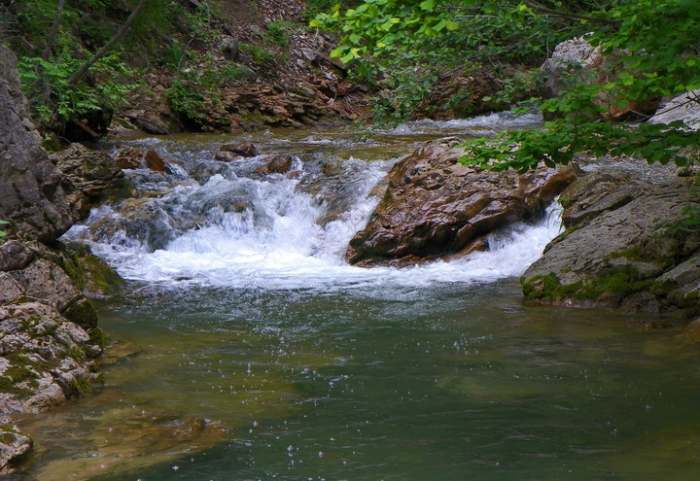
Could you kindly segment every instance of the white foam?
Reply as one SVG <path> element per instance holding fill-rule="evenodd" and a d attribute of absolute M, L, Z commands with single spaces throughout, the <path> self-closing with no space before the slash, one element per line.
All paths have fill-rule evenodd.
<path fill-rule="evenodd" d="M 365 225 L 379 199 L 371 196 L 372 189 L 386 173 L 393 161 L 367 162 L 352 159 L 344 161 L 343 174 L 315 180 L 322 186 L 321 202 L 301 188 L 300 181 L 277 175 L 263 177 L 219 169 L 201 185 L 189 177 L 185 168 L 179 167 L 152 186 L 150 178 L 140 180 L 140 188 L 147 191 L 163 188 L 163 197 L 140 199 L 139 209 L 145 209 L 143 217 L 107 207 L 93 211 L 85 226 L 75 226 L 66 237 L 91 243 L 95 252 L 116 267 L 120 274 L 127 279 L 167 285 L 193 284 L 237 288 L 286 289 L 306 288 L 326 290 L 381 286 L 419 287 L 443 283 L 465 283 L 488 282 L 520 275 L 541 255 L 545 247 L 560 231 L 560 208 L 556 204 L 550 207 L 545 218 L 534 224 L 517 224 L 488 238 L 491 250 L 449 262 L 436 262 L 408 268 L 361 268 L 348 265 L 344 258 L 349 241 Z M 539 113 L 516 116 L 510 113 L 500 113 L 463 120 L 416 122 L 400 127 L 414 133 L 420 129 L 463 128 L 511 128 L 541 122 Z M 329 205 L 336 210 L 347 209 L 342 215 L 322 226 Z M 209 162 L 211 151 L 187 153 L 198 162 Z M 302 160 L 295 159 L 294 170 L 304 170 Z M 326 142 L 310 136 L 302 142 Z M 183 155 L 181 164 L 187 167 L 189 158 Z"/>
<path fill-rule="evenodd" d="M 426 119 L 403 123 L 387 133 L 395 135 L 410 135 L 434 133 L 441 131 L 449 131 L 454 134 L 462 132 L 466 133 L 477 132 L 482 135 L 489 131 L 524 128 L 542 125 L 543 119 L 541 112 L 531 112 L 520 115 L 510 112 L 497 112 L 466 119 L 457 119 L 441 121 Z"/>
<path fill-rule="evenodd" d="M 326 290 L 389 285 L 406 287 L 431 285 L 437 283 L 462 283 L 489 282 L 520 275 L 540 256 L 546 246 L 560 231 L 560 209 L 557 203 L 550 208 L 545 218 L 533 225 L 519 224 L 489 237 L 491 250 L 451 262 L 436 262 L 408 268 L 361 268 L 348 265 L 344 260 L 344 252 L 351 237 L 364 226 L 378 200 L 366 195 L 377 180 L 377 175 L 368 177 L 364 195 L 350 212 L 323 227 L 316 223 L 322 212 L 309 195 L 295 190 L 295 183 L 286 179 L 277 183 L 259 182 L 259 198 L 265 205 L 265 212 L 269 217 L 263 225 L 258 225 L 250 210 L 240 213 L 219 213 L 219 219 L 202 228 L 188 231 L 170 243 L 167 248 L 149 252 L 138 243 L 124 241 L 121 245 L 95 244 L 96 252 L 110 261 L 126 279 L 168 284 L 188 283 L 233 288 L 287 289 L 305 288 Z M 111 215 L 105 208 L 104 214 Z"/>

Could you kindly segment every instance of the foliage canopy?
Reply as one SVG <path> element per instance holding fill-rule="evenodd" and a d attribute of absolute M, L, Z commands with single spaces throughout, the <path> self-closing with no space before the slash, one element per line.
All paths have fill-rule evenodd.
<path fill-rule="evenodd" d="M 394 103 L 394 119 L 399 120 L 411 114 L 411 108 L 424 99 L 438 72 L 469 64 L 492 65 L 507 63 L 534 67 L 540 65 L 557 42 L 585 34 L 591 43 L 601 49 L 607 61 L 605 80 L 571 82 L 567 90 L 558 97 L 536 102 L 550 120 L 543 129 L 501 134 L 494 139 L 468 141 L 465 162 L 500 168 L 509 167 L 522 170 L 534 167 L 543 160 L 549 164 L 566 163 L 579 151 L 588 150 L 596 154 L 621 153 L 640 155 L 651 161 L 686 163 L 692 160 L 692 150 L 700 144 L 699 135 L 685 131 L 681 125 L 659 126 L 645 124 L 635 127 L 613 122 L 608 115 L 611 109 L 634 112 L 640 106 L 658 103 L 659 99 L 700 88 L 700 12 L 696 0 L 540 0 L 365 0 L 350 9 L 338 6 L 314 18 L 311 25 L 337 32 L 341 41 L 333 54 L 360 72 L 371 72 L 384 88 L 392 88 L 400 99 L 406 90 L 414 97 L 407 107 Z"/>

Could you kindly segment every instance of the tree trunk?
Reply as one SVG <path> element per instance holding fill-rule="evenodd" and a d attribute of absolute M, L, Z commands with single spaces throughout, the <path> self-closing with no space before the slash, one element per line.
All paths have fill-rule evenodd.
<path fill-rule="evenodd" d="M 62 19 L 65 2 L 65 0 L 58 0 L 57 8 L 55 17 L 48 35 L 46 41 L 44 51 L 42 56 L 44 60 L 47 60 L 53 56 L 54 50 L 59 32 Z"/>
<path fill-rule="evenodd" d="M 139 3 L 129 16 L 126 21 L 106 44 L 102 47 L 71 76 L 68 81 L 68 84 L 72 86 L 75 85 L 83 79 L 93 65 L 101 58 L 108 53 L 111 48 L 123 38 L 130 28 L 136 18 L 145 5 L 146 0 L 140 0 Z"/>

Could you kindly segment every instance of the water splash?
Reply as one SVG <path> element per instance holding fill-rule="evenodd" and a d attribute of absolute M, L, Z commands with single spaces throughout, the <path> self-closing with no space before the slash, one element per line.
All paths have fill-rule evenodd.
<path fill-rule="evenodd" d="M 520 275 L 540 256 L 546 246 L 560 231 L 560 207 L 555 203 L 538 222 L 516 224 L 489 237 L 490 251 L 447 262 L 441 261 L 399 269 L 382 267 L 368 269 L 348 265 L 344 257 L 349 242 L 355 233 L 363 228 L 379 200 L 375 188 L 395 161 L 369 162 L 353 158 L 344 160 L 326 157 L 319 152 L 295 161 L 293 169 L 297 175 L 260 175 L 254 170 L 264 159 L 255 158 L 224 165 L 213 160 L 211 152 L 191 148 L 178 152 L 164 152 L 179 163 L 177 170 L 165 175 L 139 169 L 127 173 L 143 195 L 114 206 L 102 207 L 93 211 L 84 225 L 74 227 L 66 237 L 91 244 L 95 253 L 108 261 L 127 279 L 165 286 L 196 285 L 233 288 L 329 290 L 396 286 L 414 288 L 442 284 L 488 282 Z M 503 124 L 509 116 L 500 114 L 462 121 L 450 121 L 462 125 Z"/>
<path fill-rule="evenodd" d="M 427 119 L 409 122 L 399 125 L 387 133 L 394 135 L 407 135 L 428 134 L 438 132 L 445 134 L 469 134 L 481 136 L 500 130 L 516 129 L 540 126 L 544 120 L 540 112 L 531 112 L 519 115 L 512 112 L 497 112 L 489 114 L 466 119 L 458 119 L 439 121 Z"/>

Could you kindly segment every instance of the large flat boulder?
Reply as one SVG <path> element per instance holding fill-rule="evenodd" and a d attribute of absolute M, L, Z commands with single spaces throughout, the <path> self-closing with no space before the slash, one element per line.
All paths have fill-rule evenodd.
<path fill-rule="evenodd" d="M 565 208 L 563 219 L 566 231 L 548 246 L 542 258 L 533 264 L 521 279 L 527 301 L 560 306 L 583 307 L 603 306 L 620 307 L 634 311 L 693 313 L 698 308 L 700 271 L 697 252 L 700 247 L 700 231 L 696 224 L 700 206 L 693 179 L 677 177 L 673 174 L 655 177 L 603 168 L 578 179 L 560 197 Z"/>
<path fill-rule="evenodd" d="M 389 173 L 386 193 L 369 220 L 368 225 L 351 240 L 346 256 L 350 263 L 365 266 L 384 264 L 393 265 L 406 265 L 448 256 L 465 255 L 476 250 L 488 249 L 487 236 L 496 230 L 518 221 L 531 219 L 540 213 L 576 176 L 573 168 L 559 170 L 544 168 L 522 175 L 513 171 L 495 172 L 462 165 L 458 160 L 464 154 L 457 139 L 447 139 L 442 141 L 428 143 L 397 163 Z"/>
<path fill-rule="evenodd" d="M 675 97 L 661 105 L 653 117 L 649 119 L 649 123 L 660 124 L 670 124 L 674 122 L 682 122 L 689 128 L 693 130 L 700 130 L 700 89 L 682 94 Z"/>

